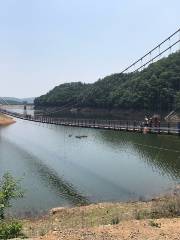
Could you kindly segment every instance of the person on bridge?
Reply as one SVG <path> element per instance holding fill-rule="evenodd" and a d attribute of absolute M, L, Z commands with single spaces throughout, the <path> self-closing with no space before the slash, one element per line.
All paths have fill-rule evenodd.
<path fill-rule="evenodd" d="M 149 129 L 148 127 L 149 125 L 149 120 L 147 116 L 145 116 L 144 121 L 144 127 L 143 132 L 144 134 L 148 133 Z"/>
<path fill-rule="evenodd" d="M 149 120 L 147 116 L 145 116 L 144 122 L 144 126 L 147 127 L 148 127 L 149 123 Z"/>

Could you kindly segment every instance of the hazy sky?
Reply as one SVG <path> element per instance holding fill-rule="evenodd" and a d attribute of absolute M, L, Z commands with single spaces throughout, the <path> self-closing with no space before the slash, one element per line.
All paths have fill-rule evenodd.
<path fill-rule="evenodd" d="M 0 0 L 0 96 L 29 97 L 34 96 L 38 96 L 45 93 L 55 86 L 65 82 L 77 81 L 88 82 L 93 82 L 102 77 L 120 71 L 134 60 L 139 57 L 152 47 L 175 31 L 180 27 L 180 0 L 70 0 Z"/>

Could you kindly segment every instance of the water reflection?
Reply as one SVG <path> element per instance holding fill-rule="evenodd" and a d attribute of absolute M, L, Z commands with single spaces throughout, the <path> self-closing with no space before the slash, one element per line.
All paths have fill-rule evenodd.
<path fill-rule="evenodd" d="M 87 205 L 89 202 L 87 198 L 83 196 L 76 190 L 74 186 L 66 181 L 55 172 L 55 170 L 48 167 L 41 162 L 35 161 L 32 158 L 31 167 L 32 165 L 32 169 L 31 169 L 35 174 L 36 175 L 40 176 L 42 182 L 46 185 L 51 187 L 56 193 L 60 195 L 71 203 L 71 205 Z"/>
<path fill-rule="evenodd" d="M 175 136 L 157 135 L 145 135 L 134 133 L 127 133 L 123 132 L 119 133 L 103 131 L 101 135 L 102 139 L 107 142 L 107 145 L 111 144 L 112 148 L 118 147 L 122 148 L 125 152 L 132 151 L 132 149 L 138 153 L 141 158 L 141 160 L 145 162 L 154 169 L 158 170 L 161 175 L 170 175 L 168 176 L 175 180 L 180 180 L 180 138 Z"/>

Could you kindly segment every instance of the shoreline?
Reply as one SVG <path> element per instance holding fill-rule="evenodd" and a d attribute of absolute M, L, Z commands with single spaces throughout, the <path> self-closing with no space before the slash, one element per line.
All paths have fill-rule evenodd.
<path fill-rule="evenodd" d="M 3 114 L 0 114 L 0 126 L 6 126 L 12 124 L 16 122 L 14 119 Z"/>

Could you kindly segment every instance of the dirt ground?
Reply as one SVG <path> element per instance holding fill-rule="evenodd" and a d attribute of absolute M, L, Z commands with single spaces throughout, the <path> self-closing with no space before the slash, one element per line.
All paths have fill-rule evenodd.
<path fill-rule="evenodd" d="M 46 235 L 38 238 L 33 239 L 40 240 L 40 239 L 47 240 L 87 240 L 132 240 L 130 239 L 139 240 L 180 240 L 180 218 L 175 218 L 173 219 L 162 219 L 154 220 L 153 223 L 149 220 L 138 220 L 124 221 L 116 225 L 108 225 L 90 228 L 82 228 L 77 230 L 73 229 L 70 229 L 59 231 L 54 230 Z"/>

